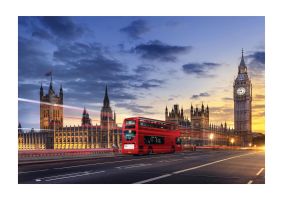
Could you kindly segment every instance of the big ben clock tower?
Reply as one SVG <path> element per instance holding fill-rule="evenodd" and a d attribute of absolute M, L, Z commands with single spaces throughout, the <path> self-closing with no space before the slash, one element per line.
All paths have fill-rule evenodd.
<path fill-rule="evenodd" d="M 247 67 L 245 63 L 243 53 L 243 49 L 242 52 L 242 56 L 240 64 L 238 67 L 238 73 L 237 77 L 234 82 L 233 88 L 234 100 L 234 124 L 235 132 L 243 137 L 243 145 L 247 145 L 251 141 L 250 138 L 252 130 L 252 85 L 247 72 Z"/>

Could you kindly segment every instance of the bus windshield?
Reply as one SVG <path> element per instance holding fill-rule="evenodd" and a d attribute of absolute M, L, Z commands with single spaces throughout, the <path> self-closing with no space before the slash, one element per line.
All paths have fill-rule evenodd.
<path fill-rule="evenodd" d="M 131 130 L 126 130 L 125 129 L 124 134 L 126 140 L 131 140 L 135 138 L 136 132 L 137 131 Z"/>

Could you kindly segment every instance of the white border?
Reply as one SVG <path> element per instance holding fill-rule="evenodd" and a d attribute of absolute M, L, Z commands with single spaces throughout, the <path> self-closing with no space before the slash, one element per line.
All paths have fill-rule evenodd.
<path fill-rule="evenodd" d="M 282 7 L 279 1 L 255 1 L 237 0 L 233 1 L 221 0 L 175 1 L 131 0 L 97 1 L 91 0 L 87 1 L 53 0 L 46 1 L 28 0 L 26 1 L 5 1 L 0 2 L 1 16 L 0 20 L 1 30 L 0 46 L 1 64 L 1 120 L 2 124 L 1 135 L 1 168 L 2 198 L 17 199 L 100 199 L 146 199 L 174 199 L 179 198 L 188 199 L 265 199 L 280 196 L 279 190 L 282 178 L 282 150 L 281 145 L 283 141 L 281 128 L 282 120 L 282 73 L 282 38 Z M 87 15 L 91 16 L 98 15 L 156 15 L 197 16 L 208 15 L 223 16 L 227 15 L 266 16 L 266 114 L 266 139 L 267 143 L 266 158 L 266 185 L 260 185 L 55 185 L 17 185 L 17 178 L 17 112 L 17 87 L 17 69 L 18 65 L 17 58 L 17 50 L 18 24 L 17 15 Z M 125 195 L 126 190 L 131 192 Z"/>

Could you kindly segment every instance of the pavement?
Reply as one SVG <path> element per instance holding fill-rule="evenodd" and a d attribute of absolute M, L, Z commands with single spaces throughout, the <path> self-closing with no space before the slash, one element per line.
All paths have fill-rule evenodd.
<path fill-rule="evenodd" d="M 74 160 L 68 160 L 57 162 L 34 163 L 19 165 L 18 172 L 18 183 L 23 184 L 116 184 L 213 184 L 265 184 L 265 155 L 264 151 L 245 150 L 198 150 L 195 152 L 190 151 L 171 154 L 163 154 L 140 156 L 134 156 L 130 155 L 122 156 L 117 155 L 112 157 Z"/>

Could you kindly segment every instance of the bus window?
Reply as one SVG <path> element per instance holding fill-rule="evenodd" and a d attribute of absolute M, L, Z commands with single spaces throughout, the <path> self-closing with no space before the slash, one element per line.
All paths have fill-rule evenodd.
<path fill-rule="evenodd" d="M 147 144 L 164 144 L 164 137 L 152 136 L 144 136 L 144 143 Z"/>
<path fill-rule="evenodd" d="M 131 130 L 126 130 L 125 129 L 124 134 L 126 140 L 131 140 L 135 138 L 136 132 L 137 131 Z"/>
<path fill-rule="evenodd" d="M 135 120 L 126 120 L 126 125 L 135 125 L 136 121 L 135 123 Z"/>
<path fill-rule="evenodd" d="M 132 128 L 134 129 L 135 127 L 135 122 L 136 124 L 135 120 L 127 120 L 126 119 L 125 128 L 129 129 Z"/>

